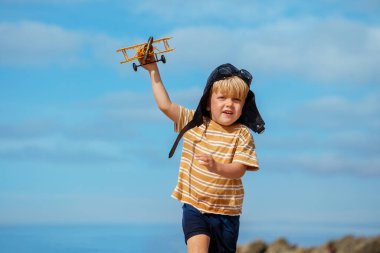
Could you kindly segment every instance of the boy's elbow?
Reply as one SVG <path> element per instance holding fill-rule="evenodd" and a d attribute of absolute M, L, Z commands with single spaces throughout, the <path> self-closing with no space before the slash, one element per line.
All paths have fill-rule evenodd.
<path fill-rule="evenodd" d="M 237 180 L 238 179 L 242 178 L 245 174 L 246 170 L 246 168 L 241 168 L 238 172 L 236 176 Z"/>
<path fill-rule="evenodd" d="M 169 110 L 170 110 L 170 106 L 168 106 L 160 105 L 159 107 L 160 111 L 164 113 L 164 114 L 168 114 Z"/>
<path fill-rule="evenodd" d="M 170 107 L 159 107 L 160 111 L 164 114 L 171 119 L 172 119 L 170 111 Z"/>
<path fill-rule="evenodd" d="M 247 169 L 248 168 L 244 165 L 240 164 L 239 163 L 234 174 L 232 177 L 232 179 L 239 179 L 243 177 L 244 176 Z"/>
<path fill-rule="evenodd" d="M 170 118 L 172 121 L 177 122 L 179 113 L 179 108 L 176 104 L 172 103 L 169 104 L 161 106 L 159 105 L 158 107 L 162 113 L 163 112 L 168 118 Z"/>
<path fill-rule="evenodd" d="M 230 169 L 229 172 L 221 174 L 221 175 L 226 177 L 230 179 L 241 179 L 244 175 L 246 171 L 246 168 L 243 166 L 238 165 L 240 166 L 236 167 L 235 168 L 235 169 L 231 171 Z"/>
<path fill-rule="evenodd" d="M 158 106 L 159 108 L 165 115 L 170 116 L 174 114 L 176 110 L 176 108 L 174 104 L 170 102 L 171 103 L 168 103 L 162 104 Z"/>
<path fill-rule="evenodd" d="M 158 100 L 157 103 L 158 108 L 163 112 L 167 112 L 169 109 L 170 111 L 171 105 L 172 104 L 170 100 Z"/>

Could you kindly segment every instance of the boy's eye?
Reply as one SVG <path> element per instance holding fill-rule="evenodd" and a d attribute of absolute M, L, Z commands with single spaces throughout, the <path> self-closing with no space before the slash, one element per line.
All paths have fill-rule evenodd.
<path fill-rule="evenodd" d="M 223 96 L 218 96 L 217 99 L 221 99 L 222 100 L 226 98 Z"/>
<path fill-rule="evenodd" d="M 242 100 L 239 98 L 233 98 L 233 101 L 236 102 L 240 102 Z"/>

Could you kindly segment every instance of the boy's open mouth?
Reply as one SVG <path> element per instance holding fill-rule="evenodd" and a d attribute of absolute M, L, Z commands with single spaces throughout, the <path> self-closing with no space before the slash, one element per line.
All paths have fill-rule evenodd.
<path fill-rule="evenodd" d="M 230 115 L 234 113 L 231 111 L 223 111 L 222 113 Z"/>

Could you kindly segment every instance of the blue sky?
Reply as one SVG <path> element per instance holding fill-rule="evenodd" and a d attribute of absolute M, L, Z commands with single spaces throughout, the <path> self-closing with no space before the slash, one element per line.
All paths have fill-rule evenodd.
<path fill-rule="evenodd" d="M 374 234 L 380 231 L 380 147 L 380 15 L 379 1 L 320 1 L 311 3 L 303 1 L 168 1 L 40 0 L 0 0 L 0 167 L 0 224 L 73 223 L 179 223 L 181 215 L 180 205 L 169 196 L 176 183 L 179 160 L 179 149 L 173 159 L 166 159 L 175 136 L 172 125 L 155 106 L 147 74 L 140 69 L 136 74 L 129 63 L 120 65 L 122 57 L 115 49 L 146 41 L 148 37 L 174 36 L 170 43 L 176 50 L 166 55 L 167 63 L 159 65 L 164 82 L 174 102 L 190 107 L 196 106 L 209 73 L 218 65 L 227 61 L 254 74 L 253 88 L 261 114 L 266 122 L 266 133 L 255 136 L 261 171 L 245 174 L 246 197 L 242 222 L 264 229 L 276 228 L 281 234 L 310 229 L 325 231 L 332 223 L 337 234 Z"/>

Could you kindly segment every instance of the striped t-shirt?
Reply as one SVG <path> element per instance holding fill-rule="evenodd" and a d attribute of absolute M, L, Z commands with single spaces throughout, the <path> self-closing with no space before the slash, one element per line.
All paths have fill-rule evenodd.
<path fill-rule="evenodd" d="M 229 179 L 209 171 L 204 165 L 200 165 L 194 157 L 194 154 L 207 154 L 211 155 L 215 161 L 222 163 L 240 163 L 246 165 L 248 170 L 258 170 L 258 165 L 253 138 L 249 128 L 241 124 L 235 124 L 225 127 L 211 120 L 207 123 L 203 123 L 200 127 L 195 127 L 185 133 L 183 137 L 183 146 L 177 185 L 172 194 L 172 197 L 184 203 L 190 204 L 202 212 L 227 215 L 241 215 L 244 193 L 243 185 L 241 179 Z M 178 132 L 193 118 L 194 110 L 190 110 L 180 106 L 180 113 L 178 122 L 175 125 L 175 131 Z"/>

